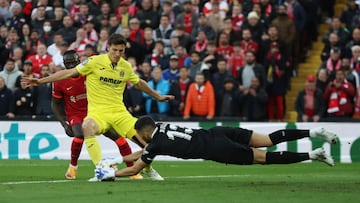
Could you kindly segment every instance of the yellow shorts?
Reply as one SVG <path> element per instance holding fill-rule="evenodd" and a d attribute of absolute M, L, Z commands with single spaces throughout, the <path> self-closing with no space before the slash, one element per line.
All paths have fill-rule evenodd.
<path fill-rule="evenodd" d="M 92 119 L 97 123 L 98 127 L 98 133 L 99 135 L 104 133 L 108 131 L 109 129 L 113 128 L 119 135 L 130 139 L 134 136 L 136 135 L 136 131 L 134 128 L 135 123 L 137 120 L 137 118 L 133 117 L 129 112 L 125 110 L 126 111 L 110 112 L 102 112 L 98 111 L 94 112 L 89 112 L 84 120 L 88 119 Z"/>

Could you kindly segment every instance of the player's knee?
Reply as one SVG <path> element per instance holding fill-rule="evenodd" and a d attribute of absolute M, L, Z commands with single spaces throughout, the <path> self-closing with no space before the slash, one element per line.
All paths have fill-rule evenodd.
<path fill-rule="evenodd" d="M 256 148 L 252 148 L 253 154 L 253 163 L 258 163 L 263 164 L 261 163 L 266 163 L 266 151 L 257 149 Z"/>
<path fill-rule="evenodd" d="M 85 120 L 82 125 L 82 129 L 83 131 L 84 137 L 93 136 L 95 135 L 97 131 L 96 127 L 96 123 L 92 120 L 88 119 L 90 120 Z"/>

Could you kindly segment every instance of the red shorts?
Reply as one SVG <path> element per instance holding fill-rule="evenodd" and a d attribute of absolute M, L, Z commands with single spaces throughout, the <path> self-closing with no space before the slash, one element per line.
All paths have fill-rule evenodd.
<path fill-rule="evenodd" d="M 86 116 L 86 113 L 82 114 L 78 113 L 79 114 L 74 114 L 68 117 L 67 120 L 68 121 L 70 126 L 73 126 L 77 124 L 82 124 L 83 121 Z"/>

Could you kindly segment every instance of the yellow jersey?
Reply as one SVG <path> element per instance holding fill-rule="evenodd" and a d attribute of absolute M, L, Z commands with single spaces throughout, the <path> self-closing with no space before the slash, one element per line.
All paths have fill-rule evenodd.
<path fill-rule="evenodd" d="M 139 82 L 139 77 L 134 71 L 130 63 L 124 59 L 122 57 L 117 64 L 112 64 L 108 55 L 109 54 L 103 54 L 90 57 L 84 61 L 76 67 L 77 71 L 82 75 L 86 75 L 86 84 L 88 104 L 88 112 L 103 112 L 126 111 L 126 108 L 123 102 L 123 94 L 126 87 L 126 83 L 129 82 L 136 84 Z"/>

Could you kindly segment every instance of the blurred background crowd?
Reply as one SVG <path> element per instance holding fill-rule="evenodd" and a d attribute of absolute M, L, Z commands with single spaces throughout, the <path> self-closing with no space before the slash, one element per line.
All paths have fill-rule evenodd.
<path fill-rule="evenodd" d="M 344 1 L 347 5 L 339 17 L 334 15 L 335 0 L 102 0 L 40 0 L 30 1 L 0 0 L 0 119 L 16 119 L 40 117 L 52 118 L 53 114 L 51 109 L 52 85 L 46 84 L 32 88 L 24 87 L 20 82 L 22 77 L 45 77 L 65 68 L 62 57 L 65 50 L 75 50 L 83 60 L 92 55 L 106 53 L 107 39 L 112 33 L 119 33 L 127 38 L 126 58 L 132 65 L 135 71 L 153 88 L 163 94 L 175 94 L 175 100 L 170 102 L 158 102 L 128 84 L 123 101 L 133 116 L 148 114 L 159 120 L 210 120 L 215 118 L 245 121 L 284 121 L 286 112 L 286 95 L 291 89 L 291 79 L 297 77 L 300 66 L 307 58 L 316 41 L 320 38 L 324 42 L 324 47 L 319 57 L 322 62 L 315 74 L 308 75 L 304 81 L 304 89 L 298 90 L 294 105 L 298 121 L 346 120 L 359 117 L 360 112 L 359 89 L 360 57 L 360 12 L 357 2 L 353 0 Z M 329 30 L 322 36 L 319 32 L 319 24 L 328 23 Z"/>

